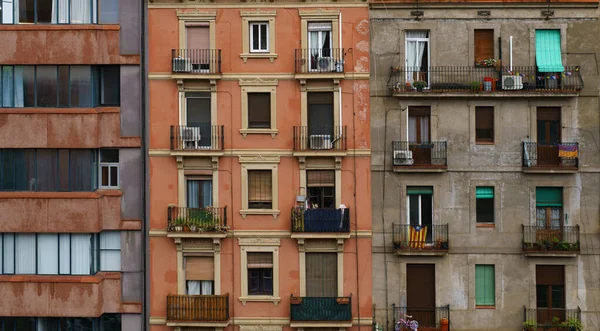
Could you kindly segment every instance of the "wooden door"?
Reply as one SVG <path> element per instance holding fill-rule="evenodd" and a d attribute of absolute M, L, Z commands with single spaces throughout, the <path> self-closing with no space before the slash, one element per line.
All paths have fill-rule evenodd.
<path fill-rule="evenodd" d="M 537 110 L 537 166 L 558 166 L 560 161 L 558 157 L 558 145 L 561 140 L 560 113 L 560 108 L 556 107 L 539 107 Z"/>
<path fill-rule="evenodd" d="M 536 265 L 536 295 L 537 323 L 547 325 L 552 324 L 552 320 L 556 317 L 561 321 L 565 321 L 565 295 L 564 272 L 564 266 L 560 265 Z"/>
<path fill-rule="evenodd" d="M 407 264 L 407 314 L 419 322 L 419 326 L 436 326 L 435 295 L 435 264 Z"/>
<path fill-rule="evenodd" d="M 430 141 L 430 111 L 429 107 L 410 107 L 409 112 L 409 121 L 408 125 L 409 137 L 409 148 L 412 153 L 414 161 L 413 165 L 431 165 L 431 159 L 432 145 Z"/>

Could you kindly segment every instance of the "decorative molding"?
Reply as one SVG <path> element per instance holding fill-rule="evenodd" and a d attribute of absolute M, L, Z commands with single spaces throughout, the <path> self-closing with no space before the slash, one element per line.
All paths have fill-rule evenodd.
<path fill-rule="evenodd" d="M 178 156 L 176 157 L 177 169 L 184 169 L 184 165 L 183 158 L 182 156 Z"/>
<path fill-rule="evenodd" d="M 481 10 L 477 11 L 477 16 L 483 17 L 487 17 L 491 16 L 491 11 L 489 10 Z"/>
<path fill-rule="evenodd" d="M 177 15 L 179 18 L 186 17 L 191 17 L 210 18 L 215 19 L 217 14 L 216 10 L 202 10 L 195 8 L 197 9 L 177 9 L 176 11 Z"/>
<path fill-rule="evenodd" d="M 190 238 L 186 238 L 182 240 L 183 246 L 183 250 L 200 250 L 213 251 L 214 249 L 214 241 L 220 241 L 220 239 L 204 239 Z M 178 237 L 176 240 L 179 239 Z"/>
<path fill-rule="evenodd" d="M 273 140 L 277 134 L 278 134 L 279 130 L 275 129 L 240 129 L 239 131 L 245 139 L 248 134 L 269 134 L 272 136 Z"/>
<path fill-rule="evenodd" d="M 305 239 L 302 244 L 305 251 L 313 251 L 338 252 L 338 242 L 334 239 Z M 298 242 L 300 246 L 300 238 Z M 341 239 L 341 240 L 343 244 L 343 239 Z"/>
<path fill-rule="evenodd" d="M 268 296 L 243 296 L 238 299 L 242 302 L 243 307 L 244 306 L 245 306 L 247 302 L 271 302 L 276 306 L 278 305 L 281 300 L 280 297 Z M 240 326 L 240 330 L 241 328 L 243 326 Z"/>
<path fill-rule="evenodd" d="M 276 10 L 266 10 L 254 9 L 250 9 L 248 10 L 240 10 L 240 16 L 243 17 L 273 17 L 277 14 Z"/>
<path fill-rule="evenodd" d="M 219 157 L 217 156 L 213 156 L 212 159 L 212 167 L 213 171 L 218 171 L 219 167 Z"/>
<path fill-rule="evenodd" d="M 239 156 L 238 158 L 238 162 L 241 163 L 280 163 L 280 156 L 268 156 L 259 155 L 255 156 Z"/>
<path fill-rule="evenodd" d="M 542 10 L 541 12 L 541 16 L 543 16 L 547 18 L 553 16 L 554 16 L 554 10 Z"/>
<path fill-rule="evenodd" d="M 344 251 L 344 244 L 345 240 L 343 239 L 338 238 L 337 241 L 337 249 L 338 253 L 343 253 Z"/>
<path fill-rule="evenodd" d="M 303 18 L 306 17 L 313 17 L 318 16 L 323 17 L 330 16 L 334 16 L 339 19 L 339 13 L 340 13 L 339 9 L 326 9 L 318 8 L 316 9 L 300 9 L 299 12 L 299 16 Z"/>
<path fill-rule="evenodd" d="M 221 240 L 219 239 L 213 239 L 213 249 L 215 253 L 220 253 L 221 251 Z"/>
<path fill-rule="evenodd" d="M 258 78 L 253 78 L 243 79 L 241 78 L 237 81 L 239 82 L 239 86 L 277 86 L 278 84 L 278 79 L 266 79 L 260 78 L 256 77 Z"/>
<path fill-rule="evenodd" d="M 241 246 L 280 246 L 281 242 L 279 238 L 266 238 L 259 237 L 255 238 L 238 238 L 238 245 Z"/>
<path fill-rule="evenodd" d="M 298 157 L 299 165 L 299 169 L 302 170 L 306 170 L 307 166 L 306 161 L 306 157 L 304 156 L 300 156 Z"/>
<path fill-rule="evenodd" d="M 239 331 L 282 331 L 283 327 L 282 325 L 265 325 L 259 324 L 257 325 L 239 325 Z"/>
<path fill-rule="evenodd" d="M 335 158 L 335 170 L 341 170 L 342 166 L 342 158 L 343 157 L 337 156 Z"/>
<path fill-rule="evenodd" d="M 417 11 L 411 11 L 411 16 L 415 16 L 417 18 L 423 17 L 424 16 L 424 12 L 420 10 L 415 10 Z"/>
<path fill-rule="evenodd" d="M 182 238 L 178 237 L 175 237 L 174 240 L 176 247 L 177 252 L 181 252 L 183 247 L 182 242 Z"/>

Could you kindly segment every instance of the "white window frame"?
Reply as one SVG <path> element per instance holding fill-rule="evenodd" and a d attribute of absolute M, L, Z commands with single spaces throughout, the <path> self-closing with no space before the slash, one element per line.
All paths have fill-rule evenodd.
<path fill-rule="evenodd" d="M 406 203 L 407 209 L 407 213 L 406 218 L 407 222 L 410 226 L 410 197 L 413 196 L 418 196 L 418 203 L 419 207 L 418 212 L 419 217 L 418 218 L 419 224 L 417 225 L 422 225 L 422 217 L 421 219 L 422 213 L 422 209 L 421 198 L 424 194 L 414 194 L 408 195 L 407 193 Z M 430 194 L 426 194 L 432 196 L 432 217 L 434 212 L 433 207 L 433 196 Z M 433 216 L 432 218 L 432 226 L 433 224 Z"/>
<path fill-rule="evenodd" d="M 428 61 L 427 66 L 429 68 L 431 65 L 431 44 L 430 40 L 431 36 L 431 30 L 413 30 L 416 31 L 427 31 L 429 37 L 423 38 L 409 38 L 407 32 L 411 32 L 406 30 L 405 35 L 405 66 L 408 66 L 408 55 L 407 51 L 409 42 L 416 42 L 417 44 L 420 42 L 425 42 L 427 46 L 427 50 L 428 52 L 427 56 Z M 406 70 L 405 76 L 406 82 L 412 83 L 413 81 L 412 77 L 408 76 L 412 74 L 412 71 Z M 428 70 L 427 73 L 427 79 L 428 84 L 431 82 L 430 77 L 430 71 Z"/>
<path fill-rule="evenodd" d="M 249 27 L 250 49 L 250 53 L 269 53 L 270 49 L 269 22 L 267 21 L 257 21 L 253 22 L 249 22 Z M 266 28 L 266 49 L 260 49 L 261 39 L 261 35 L 260 31 L 263 26 Z M 254 37 L 258 37 L 259 45 L 259 49 L 254 49 L 253 45 L 254 45 Z M 254 36 L 253 31 L 254 26 L 259 26 L 258 36 Z"/>
<path fill-rule="evenodd" d="M 98 187 L 101 189 L 120 189 L 119 181 L 120 183 L 120 169 L 119 162 L 105 162 L 101 162 L 101 156 L 102 150 L 100 150 L 98 156 L 99 165 L 98 174 Z M 117 168 L 117 185 L 115 186 L 110 185 L 111 181 L 111 168 Z M 108 185 L 102 185 L 102 176 L 103 172 L 102 171 L 103 167 L 108 167 Z M 120 153 L 119 154 L 119 160 L 120 162 Z M 117 149 L 115 149 L 119 152 L 121 152 Z"/>

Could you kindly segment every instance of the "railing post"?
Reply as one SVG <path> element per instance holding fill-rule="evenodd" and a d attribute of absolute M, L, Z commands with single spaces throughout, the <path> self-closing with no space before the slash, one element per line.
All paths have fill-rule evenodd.
<path fill-rule="evenodd" d="M 170 149 L 173 150 L 174 150 L 174 126 L 170 126 Z"/>

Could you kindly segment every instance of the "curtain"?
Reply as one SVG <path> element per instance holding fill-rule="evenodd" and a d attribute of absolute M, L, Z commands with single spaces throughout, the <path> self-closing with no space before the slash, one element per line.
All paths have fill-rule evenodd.
<path fill-rule="evenodd" d="M 2 11 L 1 9 L 2 16 L 0 19 L 3 24 L 9 24 L 14 23 L 13 18 L 13 13 L 15 12 L 13 9 L 13 0 L 2 0 L 1 3 Z"/>
<path fill-rule="evenodd" d="M 420 140 L 422 142 L 429 142 L 429 117 L 424 116 L 420 116 L 420 131 L 421 135 Z"/>
<path fill-rule="evenodd" d="M 91 234 L 71 234 L 71 274 L 76 275 L 87 275 L 91 274 L 92 264 L 91 253 L 92 249 L 91 242 Z"/>
<path fill-rule="evenodd" d="M 201 283 L 201 291 L 202 295 L 213 295 L 212 286 L 213 285 L 213 281 L 200 281 Z"/>
<path fill-rule="evenodd" d="M 70 181 L 70 190 L 75 191 L 92 191 L 93 174 L 92 169 L 93 166 L 92 161 L 92 151 L 85 149 L 78 150 L 70 150 L 70 158 L 69 162 L 70 174 L 69 173 Z"/>
<path fill-rule="evenodd" d="M 212 206 L 212 181 L 201 181 L 202 187 L 202 199 L 203 197 L 202 203 L 202 207 Z"/>
<path fill-rule="evenodd" d="M 16 242 L 15 249 L 15 274 L 35 274 L 36 270 L 36 238 L 35 234 L 16 234 L 15 238 Z"/>
<path fill-rule="evenodd" d="M 92 10 L 91 5 L 91 0 L 71 0 L 71 23 L 76 23 L 80 24 L 85 23 L 91 23 Z"/>
<path fill-rule="evenodd" d="M 43 233 L 45 234 L 38 234 L 37 246 L 38 250 L 37 259 L 38 267 L 37 274 L 58 274 L 58 256 L 59 250 L 58 234 Z"/>
<path fill-rule="evenodd" d="M 109 231 L 105 232 L 100 232 L 100 270 L 105 271 L 121 271 L 121 263 L 120 248 L 121 244 L 120 239 L 120 232 L 116 231 Z"/>
<path fill-rule="evenodd" d="M 22 66 L 14 66 L 14 94 L 13 107 L 24 107 L 24 91 L 23 87 L 24 83 L 24 75 Z"/>
<path fill-rule="evenodd" d="M 58 23 L 60 24 L 69 23 L 68 21 L 69 9 L 69 5 L 68 0 L 52 0 L 52 18 L 51 23 L 55 24 Z"/>
<path fill-rule="evenodd" d="M 3 247 L 3 270 L 2 268 L 4 274 L 11 274 L 15 272 L 14 265 L 14 252 L 15 254 L 14 245 L 14 234 L 5 233 L 3 237 L 3 242 L 4 240 Z"/>
<path fill-rule="evenodd" d="M 199 201 L 200 185 L 200 181 L 196 180 L 188 180 L 187 183 L 187 207 L 190 208 L 199 208 Z"/>
<path fill-rule="evenodd" d="M 408 120 L 408 134 L 409 132 L 408 138 L 409 142 L 416 142 L 417 140 L 416 134 L 417 130 L 416 123 L 416 117 L 414 116 L 409 116 Z"/>
<path fill-rule="evenodd" d="M 419 72 L 420 68 L 423 64 L 423 56 L 425 48 L 427 42 L 423 41 L 413 40 L 416 39 L 427 38 L 428 31 L 406 31 L 406 60 L 407 70 L 406 69 L 407 78 L 406 76 L 407 82 L 413 83 L 414 77 L 413 72 Z"/>
<path fill-rule="evenodd" d="M 3 66 L 1 74 L 2 84 L 2 99 L 0 100 L 2 107 L 13 107 L 13 93 L 14 95 L 13 88 L 13 66 Z"/>
<path fill-rule="evenodd" d="M 201 293 L 201 281 L 189 280 L 187 282 L 187 295 L 200 295 Z"/>
<path fill-rule="evenodd" d="M 318 31 L 310 31 L 309 34 L 310 45 L 309 46 L 310 50 L 309 51 L 311 56 L 310 61 L 310 70 L 314 70 L 317 69 L 317 62 L 316 62 L 319 55 L 319 48 Z"/>
<path fill-rule="evenodd" d="M 59 256 L 59 274 L 70 274 L 70 234 L 66 233 L 62 233 L 64 234 L 59 234 L 59 246 L 58 248 L 60 253 Z"/>

